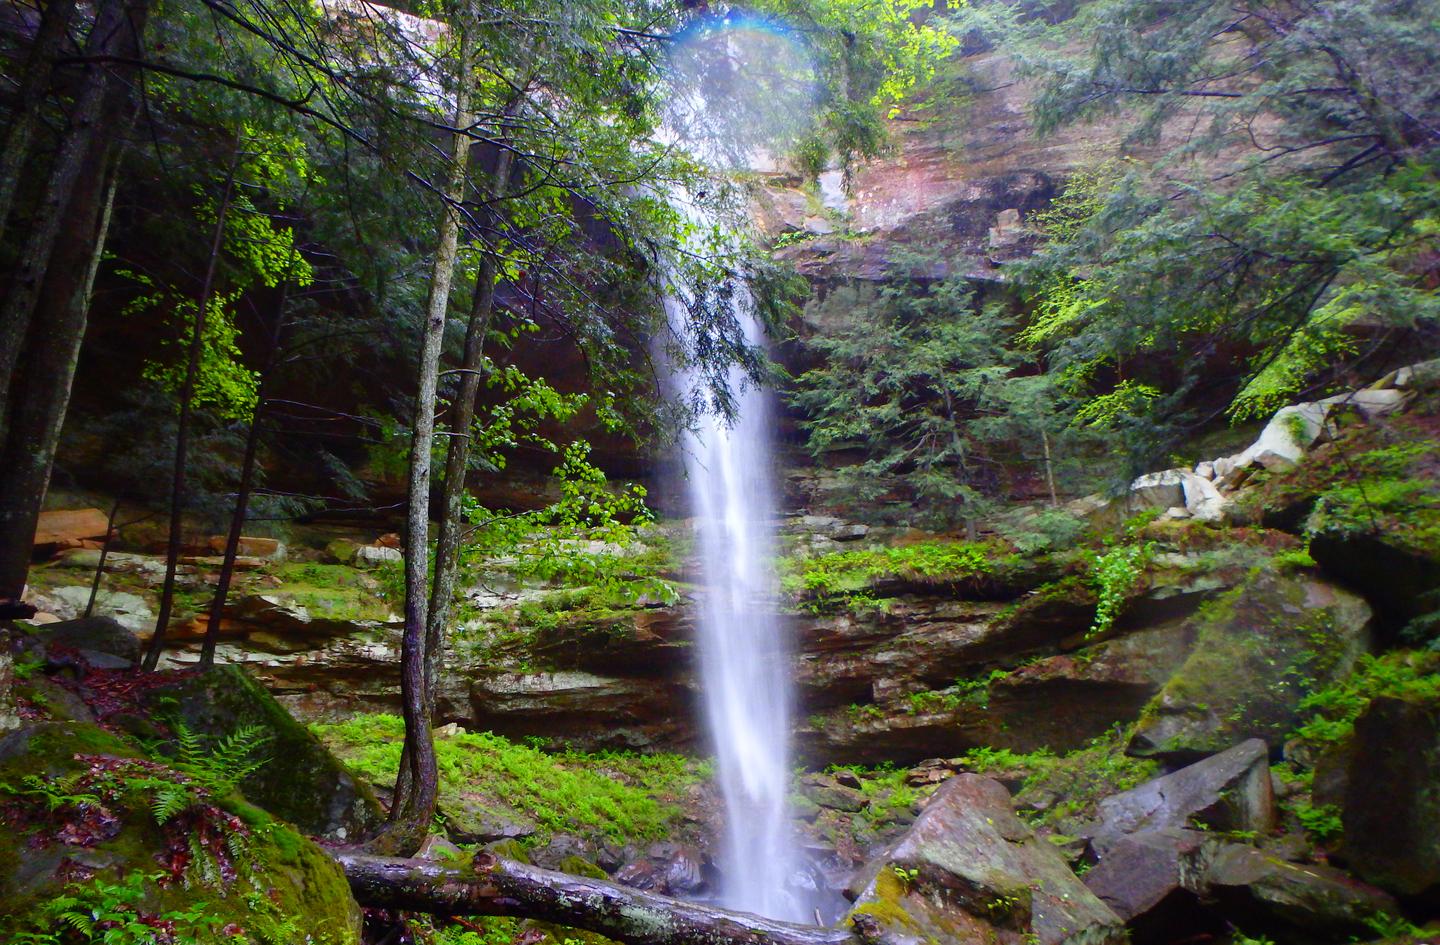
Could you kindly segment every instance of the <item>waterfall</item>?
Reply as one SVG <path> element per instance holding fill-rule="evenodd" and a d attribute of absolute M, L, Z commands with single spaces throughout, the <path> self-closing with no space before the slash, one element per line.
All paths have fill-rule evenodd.
<path fill-rule="evenodd" d="M 787 811 L 791 696 L 787 628 L 777 612 L 774 527 L 777 509 L 773 484 L 771 403 L 768 396 L 734 368 L 729 377 L 731 390 L 737 392 L 734 421 L 708 414 L 685 439 L 685 465 L 697 531 L 702 597 L 699 618 L 699 656 L 705 708 L 716 758 L 716 772 L 726 806 L 726 832 L 722 854 L 722 900 L 729 907 L 774 918 L 810 921 L 801 902 L 787 889 L 799 860 Z M 763 339 L 741 286 L 730 303 L 750 345 L 760 345 Z M 696 375 L 680 378 L 690 391 L 704 380 Z M 672 312 L 683 321 L 678 300 L 671 300 Z"/>

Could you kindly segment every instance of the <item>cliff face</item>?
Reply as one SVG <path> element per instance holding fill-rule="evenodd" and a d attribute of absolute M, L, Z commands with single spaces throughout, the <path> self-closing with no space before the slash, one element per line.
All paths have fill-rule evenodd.
<path fill-rule="evenodd" d="M 813 280 L 884 279 L 887 263 L 899 248 L 918 249 L 938 257 L 937 274 L 959 273 L 987 281 L 997 279 L 1003 265 L 1027 254 L 1034 240 L 1023 228 L 1028 217 L 1055 197 L 1069 174 L 1122 153 L 1119 132 L 1111 123 L 1068 128 L 1042 139 L 1036 136 L 1027 108 L 1034 87 L 1016 77 L 1013 63 L 995 51 L 955 59 L 925 97 L 891 124 L 894 144 L 890 154 L 855 168 L 847 193 L 840 193 L 835 171 L 825 182 L 831 213 L 815 213 L 814 200 L 792 180 L 776 178 L 766 182 L 757 195 L 757 220 L 768 235 L 798 240 L 777 253 Z"/>

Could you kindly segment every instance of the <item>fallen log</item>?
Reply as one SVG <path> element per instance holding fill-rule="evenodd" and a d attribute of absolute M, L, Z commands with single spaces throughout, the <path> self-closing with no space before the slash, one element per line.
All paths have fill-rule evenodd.
<path fill-rule="evenodd" d="M 350 853 L 336 853 L 356 898 L 364 906 L 383 907 L 445 916 L 486 915 L 536 919 L 594 932 L 629 945 L 862 945 L 862 939 L 849 929 L 801 925 L 669 898 L 607 882 L 543 869 L 485 853 L 477 854 L 470 869 L 421 860 Z"/>

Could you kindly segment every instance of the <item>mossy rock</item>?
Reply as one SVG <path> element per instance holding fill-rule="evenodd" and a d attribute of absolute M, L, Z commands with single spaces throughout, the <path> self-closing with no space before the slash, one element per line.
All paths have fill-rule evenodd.
<path fill-rule="evenodd" d="M 257 726 L 269 736 L 266 763 L 243 781 L 240 787 L 250 801 L 309 834 L 352 840 L 366 835 L 383 821 L 382 810 L 370 786 L 354 775 L 318 738 L 292 716 L 242 667 L 226 664 L 206 671 L 177 674 L 172 682 L 150 688 L 141 696 L 142 705 L 156 716 L 175 715 L 191 731 L 219 739 L 244 726 Z"/>
<path fill-rule="evenodd" d="M 1184 763 L 1225 750 L 1249 738 L 1263 738 L 1272 749 L 1278 749 L 1296 724 L 1299 704 L 1306 696 L 1347 676 L 1370 645 L 1372 610 L 1360 597 L 1308 574 L 1287 574 L 1258 569 L 1242 584 L 1201 609 L 1192 621 L 1196 641 L 1191 654 L 1143 711 L 1127 750 L 1134 755 Z"/>
<path fill-rule="evenodd" d="M 216 799 L 192 820 L 175 819 L 162 826 L 152 809 L 151 787 L 135 787 L 97 801 L 66 801 L 52 811 L 42 795 L 21 792 L 39 782 L 25 780 L 31 774 L 59 792 L 98 791 L 78 779 L 97 771 L 112 772 L 115 785 L 141 774 L 148 783 L 184 783 L 186 777 L 162 765 L 146 763 L 138 749 L 91 723 L 47 722 L 28 725 L 0 741 L 0 783 L 12 787 L 0 799 L 0 941 L 11 941 L 23 934 L 55 931 L 60 923 L 53 906 L 63 895 L 76 899 L 80 908 L 119 905 L 145 919 L 172 921 L 181 939 L 198 943 L 271 945 L 282 940 L 323 945 L 357 945 L 362 920 L 341 868 L 314 843 L 236 795 Z M 207 833 L 230 860 L 228 869 L 203 870 L 189 843 Z"/>

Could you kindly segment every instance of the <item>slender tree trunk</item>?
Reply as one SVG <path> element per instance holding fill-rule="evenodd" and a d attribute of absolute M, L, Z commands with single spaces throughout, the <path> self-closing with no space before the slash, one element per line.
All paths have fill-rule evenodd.
<path fill-rule="evenodd" d="M 111 542 L 111 537 L 114 532 L 114 525 L 120 506 L 120 499 L 115 499 L 107 519 L 107 528 L 98 559 L 83 617 L 88 619 L 92 616 L 103 576 Z"/>
<path fill-rule="evenodd" d="M 103 150 L 113 129 L 112 115 L 106 115 L 106 105 L 116 74 L 102 65 L 91 64 L 68 117 L 68 129 L 62 140 L 40 201 L 14 267 L 4 300 L 0 302 L 0 438 L 7 434 L 16 367 L 19 362 L 22 342 L 26 339 L 58 240 L 74 220 L 69 208 L 77 191 L 86 189 L 82 176 L 95 170 L 93 165 L 97 158 L 108 164 L 108 155 L 97 154 L 91 146 L 99 139 Z M 98 7 L 86 46 L 86 55 L 98 57 L 114 54 L 121 44 L 128 42 L 127 5 L 121 0 L 109 0 Z M 86 201 L 92 214 L 96 204 Z"/>
<path fill-rule="evenodd" d="M 630 945 L 862 945 L 864 938 L 851 928 L 827 928 L 794 924 L 673 899 L 608 882 L 546 870 L 480 852 L 469 870 L 424 861 L 343 853 L 337 856 L 357 900 L 363 905 L 447 915 L 492 915 L 530 918 L 587 930 Z"/>
<path fill-rule="evenodd" d="M 195 389 L 199 372 L 207 317 L 224 236 L 224 231 L 241 154 L 241 144 L 237 138 L 219 206 L 190 340 L 186 373 L 180 390 L 170 502 L 170 516 L 165 576 L 154 630 L 143 661 L 143 670 L 154 671 L 164 647 L 166 634 L 173 607 L 176 574 L 183 536 L 183 516 L 190 427 Z"/>
<path fill-rule="evenodd" d="M 199 665 L 203 670 L 212 667 L 224 608 L 233 579 L 234 568 L 243 531 L 256 468 L 261 426 L 271 374 L 278 355 L 284 324 L 284 316 L 288 295 L 289 283 L 288 278 L 282 284 L 269 346 L 247 435 L 236 499 L 224 552 L 224 557 L 209 612 Z"/>
<path fill-rule="evenodd" d="M 42 8 L 39 27 L 27 59 L 17 98 L 18 106 L 0 146 L 0 237 L 4 234 L 23 169 L 30 152 L 30 142 L 50 85 L 56 55 L 65 37 L 75 10 L 75 0 L 52 0 Z"/>
<path fill-rule="evenodd" d="M 426 681 L 429 501 L 436 398 L 440 354 L 461 224 L 456 206 L 463 198 L 471 138 L 460 129 L 453 136 L 438 239 L 422 333 L 408 480 L 408 506 L 405 536 L 405 600 L 401 663 L 401 694 L 405 733 L 402 769 L 398 775 L 389 820 L 372 844 L 379 853 L 412 853 L 423 842 L 434 812 L 439 787 Z M 470 99 L 472 87 L 472 32 L 467 24 L 454 23 L 460 38 L 455 99 L 454 128 L 467 130 L 472 122 Z"/>
<path fill-rule="evenodd" d="M 65 199 L 46 204 L 63 220 L 54 223 L 45 270 L 25 311 L 27 357 L 23 370 L 8 379 L 10 420 L 0 446 L 0 606 L 20 598 L 28 573 L 36 524 L 48 483 L 88 315 L 89 299 L 108 227 L 118 171 L 120 143 L 134 116 L 129 67 L 91 67 L 81 98 L 92 97 L 92 86 L 100 86 L 99 101 L 89 125 L 71 124 L 53 169 L 46 196 L 64 192 Z M 149 9 L 149 0 L 106 0 L 98 9 L 88 48 L 99 54 L 135 59 Z M 14 315 L 13 293 L 5 301 L 7 315 Z"/>
<path fill-rule="evenodd" d="M 1041 436 L 1046 477 L 1052 508 L 1058 507 L 1058 493 L 1054 474 L 1050 444 L 1048 433 L 1042 429 Z"/>
<path fill-rule="evenodd" d="M 468 321 L 459 392 L 452 408 L 442 493 L 441 515 L 435 556 L 434 585 L 429 602 L 426 632 L 426 693 L 432 712 L 435 706 L 438 677 L 452 605 L 458 561 L 462 520 L 462 503 L 470 455 L 472 425 L 483 365 L 483 349 L 493 313 L 497 270 L 494 247 L 485 250 L 479 267 Z M 512 152 L 502 149 L 495 170 L 492 200 L 499 201 L 506 195 L 512 164 Z M 493 221 L 498 225 L 498 215 L 491 214 Z"/>

